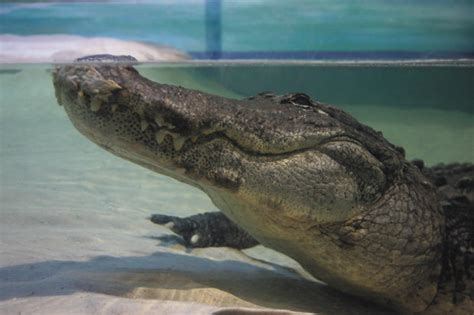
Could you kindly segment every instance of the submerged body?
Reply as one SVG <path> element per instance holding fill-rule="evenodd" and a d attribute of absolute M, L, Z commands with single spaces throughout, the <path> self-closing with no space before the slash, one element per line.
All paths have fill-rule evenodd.
<path fill-rule="evenodd" d="M 416 166 L 405 160 L 399 149 L 385 140 L 381 134 L 360 123 L 339 109 L 313 101 L 306 94 L 290 94 L 281 96 L 265 93 L 243 100 L 233 100 L 183 88 L 155 83 L 144 78 L 129 64 L 105 63 L 101 61 L 133 61 L 109 56 L 86 58 L 75 64 L 58 67 L 53 75 L 58 102 L 63 105 L 75 127 L 87 137 L 110 152 L 155 171 L 192 185 L 204 191 L 224 214 L 200 217 L 208 220 L 203 225 L 225 244 L 243 248 L 260 243 L 288 255 L 296 260 L 315 277 L 342 291 L 381 303 L 405 312 L 443 312 L 450 309 L 468 314 L 472 309 L 472 279 L 468 279 L 472 253 L 472 231 L 464 224 L 460 238 L 457 222 L 447 234 L 446 218 L 441 201 L 447 200 Z M 464 288 L 449 288 L 455 277 L 446 278 L 448 265 L 457 270 L 462 269 L 461 278 Z M 216 244 L 204 234 L 187 234 L 190 243 L 199 246 Z M 463 244 L 464 248 L 447 255 L 447 235 Z M 155 217 L 157 223 L 183 222 L 162 217 Z M 454 291 L 459 295 L 455 304 L 451 297 Z M 467 218 L 472 220 L 472 211 L 467 207 Z M 194 229 L 196 220 L 191 220 Z"/>

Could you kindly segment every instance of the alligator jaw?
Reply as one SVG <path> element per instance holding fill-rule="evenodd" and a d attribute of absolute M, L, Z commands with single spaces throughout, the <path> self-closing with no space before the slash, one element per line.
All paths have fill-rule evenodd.
<path fill-rule="evenodd" d="M 235 101 L 177 87 L 154 83 L 140 76 L 131 65 L 130 57 L 120 57 L 102 55 L 82 58 L 75 64 L 59 66 L 54 73 L 54 83 L 58 103 L 64 106 L 71 120 L 78 130 L 98 145 L 112 152 L 141 165 L 156 165 L 156 169 L 170 168 L 172 172 L 179 170 L 177 177 L 183 181 L 182 174 L 187 172 L 190 178 L 196 179 L 219 185 L 226 182 L 235 182 L 235 174 L 241 174 L 239 170 L 218 172 L 206 170 L 195 170 L 196 155 L 203 147 L 212 150 L 228 148 L 228 151 L 238 151 L 253 158 L 274 159 L 281 159 L 293 154 L 316 149 L 331 140 L 336 141 L 346 140 L 357 142 L 349 136 L 338 126 L 333 124 L 331 117 L 316 103 L 313 108 L 307 105 L 296 105 L 295 101 L 307 96 L 298 95 L 287 99 L 283 98 L 277 102 L 267 96 L 260 101 L 266 107 L 264 111 L 253 105 L 256 101 Z M 310 121 L 301 118 L 308 107 L 313 117 Z M 281 115 L 287 115 L 289 123 L 282 122 L 277 118 Z M 320 128 L 315 128 L 304 126 L 312 124 Z M 281 112 L 274 115 L 272 111 Z"/>

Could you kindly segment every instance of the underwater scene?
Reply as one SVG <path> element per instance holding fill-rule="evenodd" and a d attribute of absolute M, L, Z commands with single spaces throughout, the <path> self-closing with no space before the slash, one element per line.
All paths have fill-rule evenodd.
<path fill-rule="evenodd" d="M 194 188 L 119 158 L 99 148 L 76 131 L 56 99 L 52 82 L 52 65 L 3 65 L 0 73 L 2 102 L 0 131 L 1 140 L 2 226 L 16 226 L 14 230 L 2 228 L 3 262 L 8 265 L 1 270 L 4 302 L 14 298 L 29 298 L 30 307 L 38 307 L 33 297 L 52 297 L 90 292 L 137 298 L 191 301 L 222 306 L 255 306 L 287 308 L 291 305 L 293 310 L 330 309 L 336 304 L 341 314 L 352 313 L 336 302 L 324 303 L 310 295 L 294 294 L 294 288 L 315 290 L 321 294 L 319 286 L 288 273 L 284 267 L 274 266 L 275 262 L 302 270 L 295 263 L 260 246 L 246 251 L 254 260 L 230 249 L 216 248 L 188 250 L 176 240 L 158 240 L 171 232 L 149 222 L 146 218 L 156 212 L 181 217 L 217 210 L 206 195 Z M 268 63 L 214 63 L 144 64 L 137 67 L 141 74 L 153 81 L 175 85 L 236 99 L 252 96 L 261 91 L 271 91 L 281 94 L 297 91 L 306 93 L 316 100 L 338 106 L 362 122 L 382 132 L 389 141 L 404 148 L 408 159 L 422 159 L 430 166 L 440 163 L 473 162 L 474 113 L 472 108 L 474 68 L 471 64 L 436 64 L 432 65 L 394 64 L 350 64 Z M 205 289 L 208 285 L 222 290 L 210 302 Z M 231 271 L 237 273 L 237 288 L 233 288 L 226 278 Z M 258 293 L 241 292 L 243 284 L 252 286 Z M 63 289 L 54 286 L 66 278 L 70 286 Z M 361 312 L 370 313 L 371 307 L 359 306 Z M 31 287 L 41 287 L 43 291 L 33 291 Z M 349 302 L 351 310 L 359 302 Z M 179 294 L 182 285 L 188 289 Z M 259 259 L 270 261 L 269 266 Z"/>
<path fill-rule="evenodd" d="M 184 1 L 161 1 L 66 3 L 33 2 L 0 4 L 0 314 L 424 314 L 469 314 L 474 311 L 472 278 L 474 255 L 472 200 L 474 169 L 474 49 L 470 2 L 447 4 L 432 0 L 430 5 L 365 1 L 355 5 L 345 1 L 296 1 L 294 6 L 278 1 Z M 132 55 L 139 61 L 110 62 L 110 55 Z M 74 64 L 74 58 L 103 53 L 108 55 Z M 121 117 L 111 129 L 104 127 L 112 116 Z M 194 215 L 222 211 L 222 217 Z M 150 162 L 149 140 L 157 154 Z M 136 143 L 120 143 L 131 134 Z"/>

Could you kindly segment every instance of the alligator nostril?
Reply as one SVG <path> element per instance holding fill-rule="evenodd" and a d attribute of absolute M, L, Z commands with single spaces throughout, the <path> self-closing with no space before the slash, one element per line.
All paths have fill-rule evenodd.
<path fill-rule="evenodd" d="M 296 94 L 289 100 L 291 101 L 298 104 L 305 105 L 312 105 L 312 104 L 311 100 L 309 96 L 305 94 Z"/>

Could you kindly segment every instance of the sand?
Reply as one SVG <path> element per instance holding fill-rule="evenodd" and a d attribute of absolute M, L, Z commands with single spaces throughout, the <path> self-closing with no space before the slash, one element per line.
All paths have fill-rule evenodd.
<path fill-rule="evenodd" d="M 102 37 L 85 37 L 74 35 L 57 34 L 53 35 L 37 35 L 21 36 L 5 34 L 0 34 L 0 63 L 40 63 L 63 62 L 70 62 L 77 58 L 88 55 L 101 54 L 124 55 L 132 55 L 139 61 L 145 62 L 160 61 L 175 61 L 187 59 L 187 55 L 185 53 L 169 47 L 134 41 L 129 41 L 112 38 Z"/>
<path fill-rule="evenodd" d="M 261 246 L 243 252 L 227 248 L 186 249 L 169 230 L 151 223 L 146 218 L 154 213 L 184 216 L 216 209 L 205 194 L 195 189 L 149 171 L 105 152 L 79 134 L 72 126 L 63 110 L 56 102 L 49 72 L 42 65 L 3 67 L 0 76 L 0 271 L 0 314 L 278 314 L 308 313 L 327 314 L 385 314 L 380 308 L 340 293 L 311 278 L 291 259 Z"/>

